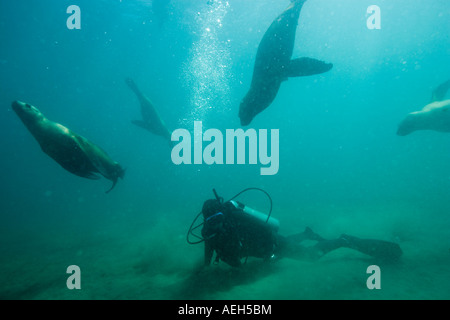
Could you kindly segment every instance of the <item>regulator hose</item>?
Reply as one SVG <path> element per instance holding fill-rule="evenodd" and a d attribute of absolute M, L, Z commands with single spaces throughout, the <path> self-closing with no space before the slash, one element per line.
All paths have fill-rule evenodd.
<path fill-rule="evenodd" d="M 204 221 L 200 223 L 194 227 L 195 224 L 202 213 L 202 211 L 200 211 L 196 216 L 191 224 L 189 229 L 187 235 L 186 239 L 189 244 L 198 244 L 204 241 L 205 241 L 205 239 L 193 233 L 193 231 L 197 229 L 203 225 Z M 254 190 L 262 192 L 267 196 L 270 202 L 270 207 L 266 223 L 269 221 L 272 212 L 273 204 L 272 198 L 270 196 L 266 191 L 260 188 L 254 187 L 249 187 L 239 192 L 227 201 L 226 202 L 233 200 L 242 194 L 248 191 Z M 214 193 L 216 199 L 221 203 L 223 203 L 223 198 L 218 195 L 215 189 L 213 189 L 213 193 Z M 201 239 L 196 241 L 191 241 L 190 238 L 191 235 L 196 238 Z"/>

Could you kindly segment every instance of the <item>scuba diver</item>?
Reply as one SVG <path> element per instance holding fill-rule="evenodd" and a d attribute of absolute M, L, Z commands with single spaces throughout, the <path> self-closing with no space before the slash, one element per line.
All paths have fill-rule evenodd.
<path fill-rule="evenodd" d="M 278 235 L 278 220 L 250 208 L 239 202 L 232 200 L 225 202 L 217 196 L 217 193 L 213 190 L 216 195 L 216 199 L 211 199 L 204 202 L 201 213 L 204 219 L 201 232 L 202 236 L 201 241 L 189 242 L 189 234 L 193 231 L 192 224 L 188 234 L 188 243 L 193 243 L 205 242 L 204 262 L 206 266 L 210 265 L 215 251 L 216 255 L 214 263 L 218 263 L 221 260 L 233 267 L 239 267 L 250 257 L 255 257 L 270 261 L 282 258 L 305 259 L 315 260 L 332 251 L 342 247 L 350 248 L 384 261 L 395 261 L 402 255 L 402 251 L 398 244 L 381 240 L 363 239 L 343 234 L 337 239 L 329 240 L 325 239 L 307 227 L 302 233 L 286 236 Z M 301 244 L 304 240 L 313 240 L 318 242 L 312 246 L 305 246 Z"/>

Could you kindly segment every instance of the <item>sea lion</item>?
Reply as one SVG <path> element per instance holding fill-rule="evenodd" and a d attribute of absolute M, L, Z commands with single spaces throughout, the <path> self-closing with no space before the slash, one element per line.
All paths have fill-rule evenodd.
<path fill-rule="evenodd" d="M 250 89 L 240 104 L 239 115 L 242 127 L 250 124 L 254 117 L 265 109 L 272 103 L 276 96 L 282 82 L 286 80 L 290 77 L 294 77 L 314 75 L 329 71 L 333 65 L 328 63 L 311 58 L 305 57 L 291 60 L 298 21 L 301 9 L 306 0 L 294 0 L 283 13 L 274 20 L 269 28 L 265 33 L 259 45 L 256 55 L 252 80 Z"/>
<path fill-rule="evenodd" d="M 141 105 L 141 110 L 142 120 L 136 120 L 132 121 L 132 123 L 147 130 L 156 135 L 162 136 L 164 138 L 168 140 L 170 144 L 172 144 L 171 137 L 172 133 L 166 126 L 163 120 L 162 120 L 152 102 L 140 91 L 135 82 L 131 79 L 127 77 L 126 82 L 130 88 L 136 95 Z"/>
<path fill-rule="evenodd" d="M 450 86 L 450 80 L 447 80 L 435 89 L 432 94 L 431 102 L 420 111 L 413 112 L 407 115 L 405 119 L 400 123 L 397 131 L 397 135 L 404 136 L 418 130 L 432 130 L 440 132 L 450 132 L 450 100 L 444 100 L 446 94 Z"/>
<path fill-rule="evenodd" d="M 101 179 L 94 173 L 99 173 L 106 178 L 112 181 L 113 185 L 107 192 L 111 191 L 116 185 L 118 178 L 123 178 L 125 170 L 118 163 L 114 161 L 99 147 L 85 138 L 73 132 L 66 127 L 60 124 L 49 120 L 35 107 L 27 103 L 18 101 L 14 101 L 11 106 L 24 124 L 40 145 L 42 150 L 65 169 L 70 172 L 78 176 L 90 179 Z"/>

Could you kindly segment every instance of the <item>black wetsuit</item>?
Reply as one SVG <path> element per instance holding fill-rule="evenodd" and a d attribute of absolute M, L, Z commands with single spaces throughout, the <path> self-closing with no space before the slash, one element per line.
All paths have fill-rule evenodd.
<path fill-rule="evenodd" d="M 229 202 L 223 204 L 219 211 L 206 218 L 204 224 L 202 231 L 202 235 L 205 240 L 205 264 L 210 265 L 215 250 L 217 254 L 216 260 L 219 259 L 232 266 L 237 266 L 241 265 L 241 259 L 251 256 L 265 259 L 269 259 L 274 253 L 277 238 L 275 233 L 263 222 L 259 222 L 242 211 Z"/>

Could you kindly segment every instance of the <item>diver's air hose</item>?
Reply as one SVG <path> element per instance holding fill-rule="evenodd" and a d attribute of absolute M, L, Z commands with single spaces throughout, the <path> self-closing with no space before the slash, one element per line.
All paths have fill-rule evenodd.
<path fill-rule="evenodd" d="M 202 213 L 202 211 L 200 211 L 196 216 L 191 224 L 187 234 L 187 242 L 190 244 L 198 244 L 204 241 L 205 241 L 205 239 L 193 233 L 193 231 L 200 227 L 205 223 L 203 222 L 194 227 L 194 225 Z M 233 200 L 242 194 L 248 191 L 252 190 L 256 190 L 264 193 L 268 198 L 270 202 L 270 209 L 265 223 L 269 223 L 269 220 L 272 212 L 273 204 L 272 199 L 268 193 L 264 190 L 260 188 L 254 187 L 250 187 L 241 191 L 227 201 L 226 202 L 232 201 Z M 218 196 L 218 195 L 215 189 L 213 189 L 213 192 L 217 200 L 221 203 L 223 203 L 223 198 Z M 189 237 L 191 235 L 199 239 L 201 239 L 197 241 L 190 241 Z"/>
<path fill-rule="evenodd" d="M 273 204 L 272 199 L 268 193 L 264 190 L 263 189 L 254 187 L 250 187 L 243 190 L 237 194 L 227 201 L 228 202 L 233 200 L 243 193 L 251 190 L 255 190 L 263 192 L 268 198 L 270 202 L 270 207 L 266 222 L 268 222 L 270 218 L 272 212 Z"/>

